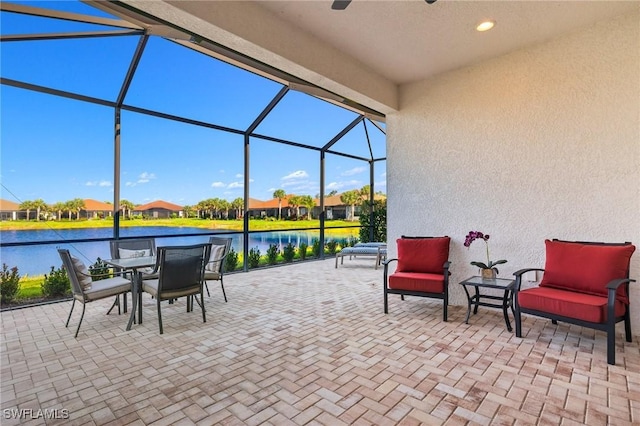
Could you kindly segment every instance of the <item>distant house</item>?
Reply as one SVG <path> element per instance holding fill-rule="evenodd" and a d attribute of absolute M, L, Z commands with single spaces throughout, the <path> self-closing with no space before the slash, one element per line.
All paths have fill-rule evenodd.
<path fill-rule="evenodd" d="M 0 220 L 16 220 L 20 217 L 21 218 L 25 218 L 26 217 L 24 212 L 22 212 L 22 217 L 20 215 L 19 204 L 8 200 L 0 199 Z"/>
<path fill-rule="evenodd" d="M 158 200 L 147 204 L 136 206 L 133 210 L 134 215 L 139 214 L 147 218 L 169 218 L 174 214 L 178 217 L 184 217 L 183 207 L 175 204 L 160 200 Z"/>
<path fill-rule="evenodd" d="M 85 208 L 81 210 L 81 216 L 84 216 L 88 219 L 95 219 L 109 217 L 113 216 L 113 205 L 109 203 L 101 202 L 96 200 L 90 199 L 85 199 L 84 204 Z"/>
<path fill-rule="evenodd" d="M 248 208 L 250 217 L 272 217 L 277 218 L 279 209 L 278 204 L 278 199 L 276 198 L 265 201 L 250 198 Z M 283 219 L 291 216 L 294 210 L 289 206 L 288 199 L 289 195 L 281 200 L 281 213 Z"/>

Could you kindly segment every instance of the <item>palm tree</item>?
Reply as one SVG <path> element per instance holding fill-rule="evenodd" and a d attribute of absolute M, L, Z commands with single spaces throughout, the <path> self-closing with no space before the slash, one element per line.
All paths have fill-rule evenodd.
<path fill-rule="evenodd" d="M 29 221 L 30 219 L 30 212 L 34 207 L 34 202 L 29 200 L 22 202 L 19 206 L 20 211 L 21 210 L 26 210 L 26 220 Z"/>
<path fill-rule="evenodd" d="M 231 208 L 235 209 L 236 211 L 236 218 L 240 218 L 243 216 L 242 214 L 244 207 L 244 202 L 243 198 L 239 197 L 238 197 L 231 202 Z"/>
<path fill-rule="evenodd" d="M 194 211 L 194 207 L 190 205 L 185 205 L 184 207 L 183 205 L 183 210 L 185 217 L 185 218 L 189 218 Z"/>
<path fill-rule="evenodd" d="M 74 209 L 72 201 L 68 201 L 64 202 L 64 210 L 68 212 L 68 220 L 71 221 L 72 215 L 72 213 Z"/>
<path fill-rule="evenodd" d="M 80 216 L 80 211 L 85 208 L 84 200 L 83 200 L 79 198 L 76 198 L 68 202 L 69 212 L 69 218 L 71 221 L 71 211 L 74 211 L 76 214 L 76 219 L 79 220 Z"/>
<path fill-rule="evenodd" d="M 315 205 L 315 200 L 309 195 L 305 195 L 300 197 L 300 204 L 307 209 L 307 219 L 311 220 L 311 216 L 312 210 Z"/>
<path fill-rule="evenodd" d="M 43 200 L 41 199 L 37 199 L 32 202 L 32 208 L 34 208 L 37 210 L 36 219 L 38 221 L 40 221 L 40 216 L 42 212 L 44 212 L 48 211 L 48 207 L 47 203 Z"/>
<path fill-rule="evenodd" d="M 62 212 L 63 211 L 65 210 L 65 203 L 61 202 L 56 202 L 50 207 L 51 209 L 51 211 L 57 211 L 56 220 L 61 220 Z"/>
<path fill-rule="evenodd" d="M 301 205 L 301 196 L 293 195 L 289 195 L 288 198 L 288 203 L 290 207 L 294 208 L 296 213 L 295 215 L 296 219 L 298 218 L 299 214 L 299 208 Z"/>
<path fill-rule="evenodd" d="M 349 216 L 350 220 L 354 220 L 355 216 L 355 205 L 360 199 L 360 195 L 358 190 L 351 190 L 345 192 L 341 194 L 340 198 L 341 202 L 347 205 L 351 205 L 351 211 Z"/>
<path fill-rule="evenodd" d="M 281 220 L 281 211 L 282 201 L 286 196 L 286 192 L 282 189 L 278 189 L 274 191 L 273 196 L 273 197 L 278 199 L 278 220 Z"/>
<path fill-rule="evenodd" d="M 218 205 L 219 209 L 224 212 L 224 218 L 227 219 L 228 219 L 229 215 L 229 209 L 231 208 L 231 204 L 225 199 L 220 199 Z"/>
<path fill-rule="evenodd" d="M 131 212 L 135 207 L 135 205 L 131 202 L 125 199 L 121 199 L 123 200 L 120 200 L 120 207 L 122 210 L 123 214 L 125 218 L 130 218 L 131 214 Z"/>
<path fill-rule="evenodd" d="M 197 217 L 198 219 L 201 218 L 201 212 L 207 210 L 207 205 L 206 200 L 202 200 L 196 204 L 197 212 Z"/>

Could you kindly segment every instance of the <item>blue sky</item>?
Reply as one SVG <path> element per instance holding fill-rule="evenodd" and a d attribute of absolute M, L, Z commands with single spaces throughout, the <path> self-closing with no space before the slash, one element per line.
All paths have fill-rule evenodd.
<path fill-rule="evenodd" d="M 114 113 L 112 108 L 1 85 L 1 198 L 18 202 L 40 198 L 50 203 L 78 198 L 90 198 L 111 202 L 114 193 L 113 158 Z M 159 199 L 184 205 L 215 197 L 231 200 L 244 196 L 243 136 L 158 118 L 123 110 L 121 140 L 121 198 L 140 204 Z M 281 88 L 280 84 L 220 62 L 164 39 L 150 38 L 124 104 L 212 123 L 240 130 L 245 130 Z M 83 39 L 3 43 L 1 51 L 3 77 L 112 101 L 116 99 L 139 37 L 108 37 Z M 250 198 L 270 199 L 274 190 L 282 188 L 289 193 L 314 196 L 319 193 L 320 157 L 318 152 L 252 138 L 250 142 Z M 353 120 L 357 114 L 291 90 L 255 132 L 320 148 Z M 342 192 L 369 184 L 368 163 L 327 153 L 325 190 Z M 97 26 L 78 23 L 69 23 L 2 12 L 1 34 L 63 32 L 95 30 Z M 335 145 L 332 149 L 363 157 L 369 157 L 364 128 L 361 123 Z M 108 16 L 79 2 L 48 1 L 18 3 L 101 16 Z M 368 122 L 367 131 L 372 142 L 374 158 L 385 157 L 385 135 Z M 375 190 L 386 192 L 383 161 L 376 163 Z"/>

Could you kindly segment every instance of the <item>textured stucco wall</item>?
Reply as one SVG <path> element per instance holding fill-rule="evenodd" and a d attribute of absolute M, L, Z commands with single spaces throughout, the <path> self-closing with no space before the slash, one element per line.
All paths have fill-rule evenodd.
<path fill-rule="evenodd" d="M 399 112 L 388 117 L 387 167 L 389 242 L 402 235 L 448 235 L 452 237 L 452 304 L 462 304 L 465 299 L 458 282 L 478 271 L 468 262 L 486 259 L 482 242 L 476 242 L 468 249 L 462 245 L 467 231 L 478 230 L 490 234 L 491 258 L 509 260 L 500 270 L 500 276 L 509 277 L 519 268 L 544 266 L 544 238 L 617 242 L 630 240 L 640 247 L 640 15 L 636 13 L 593 25 L 578 32 L 469 67 L 444 74 L 433 79 L 401 87 Z M 639 280 L 632 290 L 634 333 L 640 330 L 640 253 L 639 249 L 632 259 L 632 277 Z"/>

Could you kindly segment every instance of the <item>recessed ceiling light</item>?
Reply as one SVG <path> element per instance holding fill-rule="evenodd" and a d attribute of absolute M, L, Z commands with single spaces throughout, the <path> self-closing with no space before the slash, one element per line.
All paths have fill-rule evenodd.
<path fill-rule="evenodd" d="M 477 31 L 482 32 L 487 31 L 493 28 L 495 24 L 495 21 L 489 20 L 485 21 L 484 21 L 478 24 L 476 28 Z"/>

